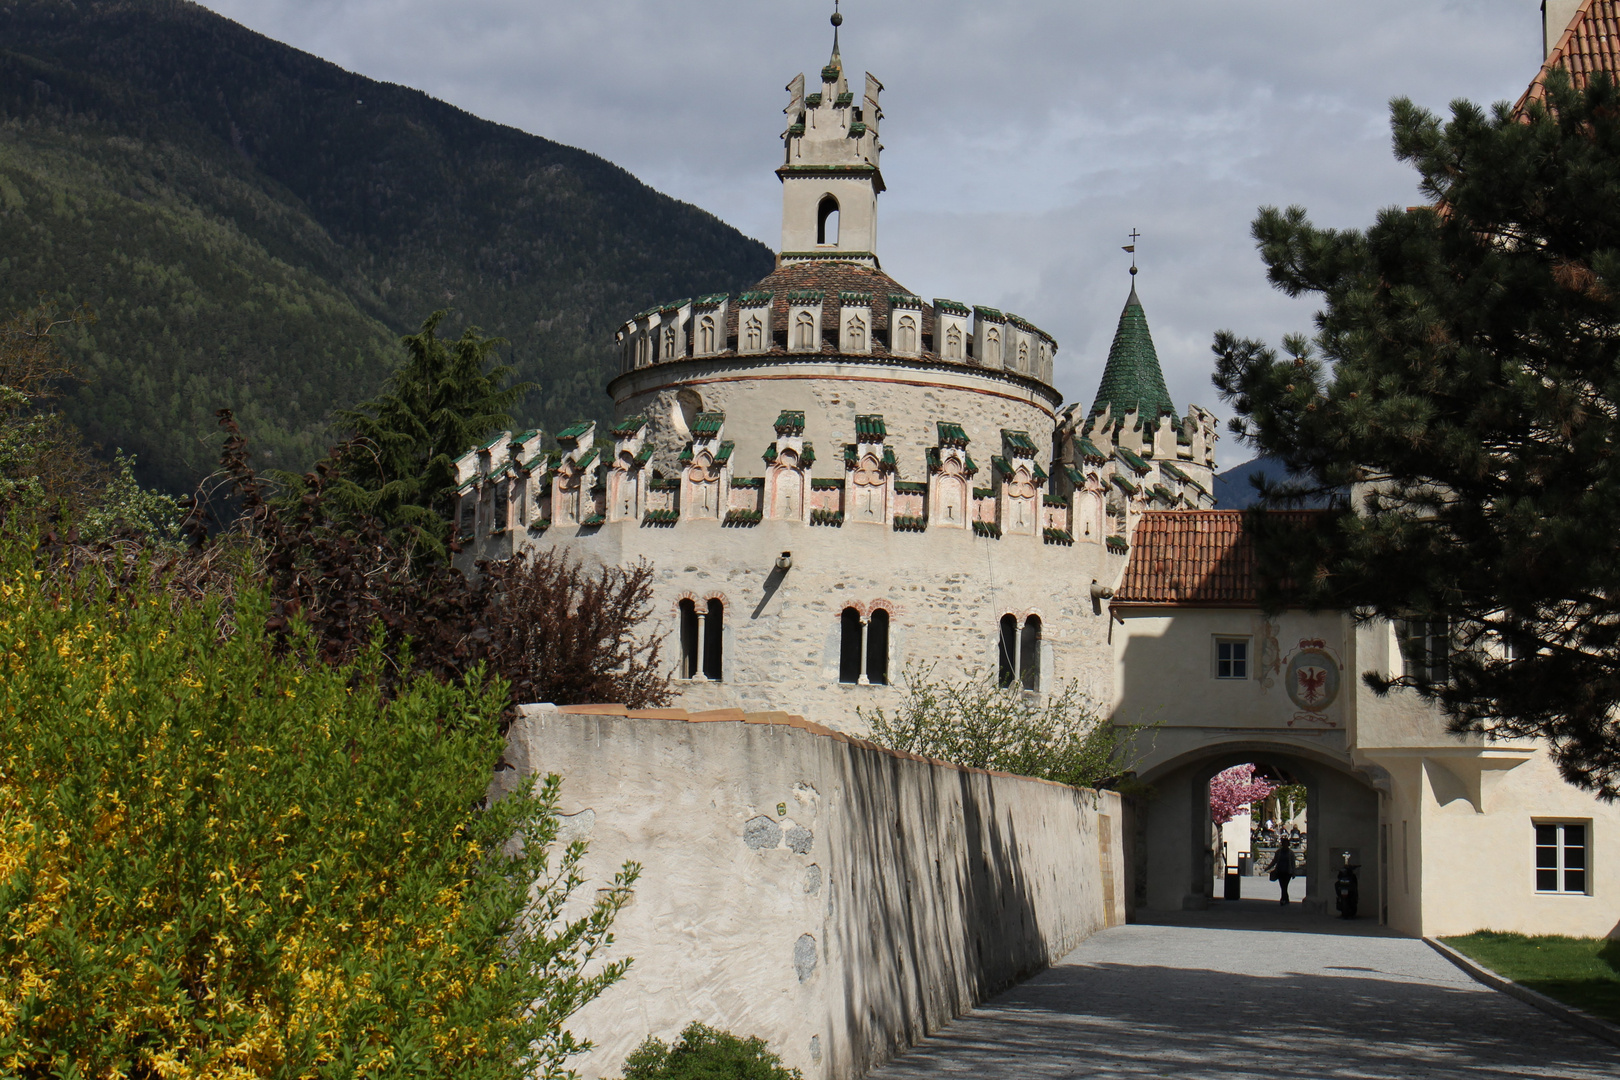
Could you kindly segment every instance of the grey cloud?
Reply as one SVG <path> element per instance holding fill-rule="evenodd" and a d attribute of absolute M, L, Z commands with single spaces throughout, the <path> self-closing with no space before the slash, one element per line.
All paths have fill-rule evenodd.
<path fill-rule="evenodd" d="M 1303 204 L 1323 223 L 1349 227 L 1368 224 L 1379 207 L 1417 200 L 1412 174 L 1390 157 L 1386 102 L 1404 94 L 1437 111 L 1459 96 L 1485 102 L 1516 98 L 1540 65 L 1538 0 L 1223 0 L 1144 0 L 1104 3 L 1047 0 L 991 5 L 963 0 L 848 0 L 842 42 L 846 64 L 884 80 L 885 179 L 880 232 L 884 268 L 917 292 L 1010 308 L 1052 332 L 1061 343 L 1058 383 L 1069 397 L 1089 403 L 1128 285 L 1120 246 L 1133 226 L 1143 230 L 1141 292 L 1176 402 L 1217 405 L 1209 381 L 1209 339 L 1219 327 L 1268 338 L 1310 326 L 1311 304 L 1282 297 L 1268 287 L 1247 230 L 1259 204 Z M 597 152 L 678 198 L 700 205 L 775 247 L 778 229 L 777 165 L 785 82 L 824 63 L 831 39 L 825 11 L 771 0 L 536 2 L 524 0 L 207 0 L 208 6 L 253 28 L 372 77 L 412 85 L 488 118 Z M 1228 444 L 1221 459 L 1234 463 L 1248 454 Z"/>

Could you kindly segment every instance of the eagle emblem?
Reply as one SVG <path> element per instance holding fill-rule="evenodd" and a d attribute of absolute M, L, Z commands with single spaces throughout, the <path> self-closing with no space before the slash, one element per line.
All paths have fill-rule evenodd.
<path fill-rule="evenodd" d="M 1337 661 L 1321 642 L 1313 640 L 1301 643 L 1303 647 L 1291 657 L 1286 669 L 1285 683 L 1289 697 L 1297 707 L 1310 713 L 1319 713 L 1326 709 L 1336 700 L 1340 685 L 1340 669 Z"/>

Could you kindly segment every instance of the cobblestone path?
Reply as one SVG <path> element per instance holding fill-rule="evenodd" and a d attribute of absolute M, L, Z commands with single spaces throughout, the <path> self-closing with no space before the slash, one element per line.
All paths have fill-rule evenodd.
<path fill-rule="evenodd" d="M 872 1075 L 874 1080 L 969 1076 L 977 1079 L 1090 1077 L 1267 1080 L 1306 1078 L 1398 1078 L 1402 1080 L 1501 1080 L 1524 1077 L 1611 1080 L 1620 1076 L 1620 1049 L 1476 982 L 1418 940 L 1384 935 L 1364 920 L 1351 924 L 1248 900 L 1215 911 L 1108 930 L 1088 940 L 1055 968 L 994 999 Z"/>

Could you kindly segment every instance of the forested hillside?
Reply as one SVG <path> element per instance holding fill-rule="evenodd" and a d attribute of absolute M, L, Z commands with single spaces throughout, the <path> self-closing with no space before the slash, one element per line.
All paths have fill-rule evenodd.
<path fill-rule="evenodd" d="M 744 286 L 770 271 L 771 252 L 703 211 L 664 196 L 597 156 L 471 116 L 414 90 L 365 79 L 179 0 L 0 0 L 0 307 L 18 310 L 40 297 L 93 307 L 100 317 L 68 345 L 92 381 L 69 396 L 69 415 L 94 441 L 138 453 L 146 482 L 184 489 L 214 466 L 213 409 L 233 406 L 255 446 L 283 468 L 306 465 L 327 444 L 329 412 L 370 393 L 399 356 L 395 339 L 440 306 L 452 310 L 446 333 L 471 323 L 511 340 L 507 359 L 539 387 L 518 410 L 518 421 L 548 426 L 610 409 L 601 389 L 613 368 L 612 332 L 622 319 L 654 302 Z"/>

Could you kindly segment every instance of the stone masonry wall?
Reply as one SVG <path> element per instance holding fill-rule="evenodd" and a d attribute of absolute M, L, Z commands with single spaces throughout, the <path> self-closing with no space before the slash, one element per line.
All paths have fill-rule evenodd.
<path fill-rule="evenodd" d="M 507 761 L 493 788 L 497 796 L 528 774 L 561 773 L 565 839 L 590 842 L 585 868 L 592 885 L 603 885 L 626 859 L 644 865 L 635 897 L 616 922 L 614 955 L 635 958 L 627 978 L 573 1018 L 568 1028 L 598 1046 L 577 1064 L 587 1079 L 618 1075 L 625 1056 L 650 1034 L 670 1041 L 691 1020 L 761 1038 L 809 1080 L 854 1080 L 992 995 L 1052 964 L 1093 932 L 1125 919 L 1118 797 L 897 754 L 781 713 L 757 714 L 528 705 L 511 732 Z"/>

